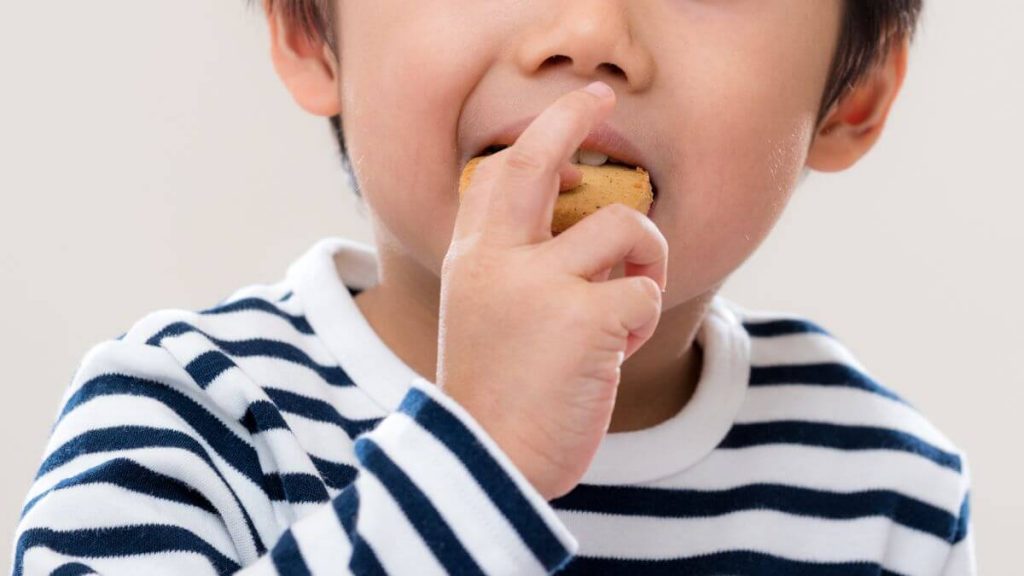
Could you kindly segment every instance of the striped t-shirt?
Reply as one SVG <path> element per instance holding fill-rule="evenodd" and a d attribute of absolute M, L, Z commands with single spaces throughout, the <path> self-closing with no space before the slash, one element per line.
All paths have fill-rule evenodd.
<path fill-rule="evenodd" d="M 579 486 L 561 498 L 546 502 L 468 412 L 407 366 L 379 338 L 354 304 L 353 295 L 378 282 L 376 254 L 370 246 L 327 237 L 295 261 L 280 282 L 243 287 L 214 308 L 201 311 L 163 310 L 146 315 L 121 336 L 94 346 L 85 356 L 64 396 L 33 485 L 24 504 L 11 556 L 15 575 L 310 574 L 721 574 L 962 575 L 975 573 L 967 465 L 961 452 L 904 400 L 872 379 L 843 346 L 816 324 L 791 315 L 747 312 L 719 296 L 698 331 L 704 366 L 694 396 L 677 415 L 653 428 L 607 435 Z"/>

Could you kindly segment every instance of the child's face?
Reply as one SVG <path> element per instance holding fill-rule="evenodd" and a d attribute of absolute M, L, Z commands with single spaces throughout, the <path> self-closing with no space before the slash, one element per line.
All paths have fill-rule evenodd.
<path fill-rule="evenodd" d="M 365 198 L 374 213 L 377 240 L 406 252 L 416 262 L 439 275 L 458 209 L 457 178 L 468 159 L 493 142 L 487 138 L 520 119 L 536 116 L 559 96 L 598 78 L 616 90 L 618 103 L 608 123 L 638 147 L 658 190 L 657 204 L 651 216 L 670 245 L 666 309 L 716 288 L 760 244 L 780 215 L 804 167 L 841 20 L 840 0 L 572 0 L 338 0 L 336 19 L 340 56 L 341 109 L 350 156 Z"/>

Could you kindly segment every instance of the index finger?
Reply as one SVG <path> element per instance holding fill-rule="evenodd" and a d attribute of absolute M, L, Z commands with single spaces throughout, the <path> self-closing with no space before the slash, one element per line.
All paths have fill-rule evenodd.
<path fill-rule="evenodd" d="M 546 109 L 530 124 L 513 145 L 499 153 L 502 157 L 489 191 L 494 196 L 484 224 L 506 244 L 513 245 L 532 244 L 551 239 L 551 227 L 555 202 L 559 193 L 559 173 L 592 129 L 609 115 L 615 104 L 614 92 L 607 84 L 598 81 L 562 96 Z"/>

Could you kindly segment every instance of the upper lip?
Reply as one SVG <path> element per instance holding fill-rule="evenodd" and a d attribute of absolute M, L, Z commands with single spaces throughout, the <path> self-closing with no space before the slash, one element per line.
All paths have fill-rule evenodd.
<path fill-rule="evenodd" d="M 580 144 L 579 148 L 598 152 L 620 162 L 641 167 L 649 171 L 647 160 L 637 146 L 606 122 L 595 127 Z M 537 116 L 530 116 L 517 121 L 485 139 L 482 145 L 473 156 L 479 156 L 486 148 L 496 145 L 512 146 Z"/>

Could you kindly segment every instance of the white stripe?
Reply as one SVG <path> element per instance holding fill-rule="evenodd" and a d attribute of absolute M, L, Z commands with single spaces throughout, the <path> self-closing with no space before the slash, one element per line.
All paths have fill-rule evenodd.
<path fill-rule="evenodd" d="M 94 346 L 87 354 L 76 371 L 72 383 L 65 392 L 61 405 L 61 410 L 69 398 L 80 389 L 82 385 L 102 374 L 127 374 L 143 379 L 165 381 L 169 387 L 186 392 L 197 390 L 191 378 L 167 351 L 159 348 L 123 341 L 108 341 Z"/>
<path fill-rule="evenodd" d="M 273 563 L 273 558 L 268 554 L 266 554 L 257 561 L 244 567 L 232 576 L 287 576 L 279 573 Z"/>
<path fill-rule="evenodd" d="M 909 576 L 930 576 L 938 573 L 942 567 L 944 557 L 948 555 L 950 548 L 949 543 L 934 536 L 926 536 L 919 532 L 901 525 L 894 524 L 887 540 L 887 545 L 882 564 L 887 568 L 892 571 Z"/>
<path fill-rule="evenodd" d="M 289 526 L 299 519 L 317 511 L 326 503 L 324 502 L 302 502 L 290 503 L 285 500 L 271 502 L 281 527 Z M 328 491 L 328 497 L 330 497 L 330 492 Z"/>
<path fill-rule="evenodd" d="M 258 382 L 270 387 L 283 390 L 328 403 L 340 414 L 350 419 L 357 420 L 372 418 L 379 418 L 384 415 L 380 408 L 360 389 L 354 386 L 339 387 L 329 384 L 315 372 L 304 366 L 295 363 L 267 357 L 252 356 L 236 358 L 235 361 L 244 373 L 253 381 Z"/>
<path fill-rule="evenodd" d="M 192 436 L 194 432 L 167 404 L 147 396 L 118 394 L 97 396 L 66 414 L 59 424 L 54 428 L 47 442 L 44 454 L 46 459 L 71 439 L 90 431 L 123 426 L 157 427 L 179 431 Z"/>
<path fill-rule="evenodd" d="M 133 574 L 143 574 L 147 576 L 180 576 L 184 574 L 195 576 L 217 575 L 215 568 L 205 556 L 189 552 L 167 552 L 151 553 L 127 556 L 96 558 L 84 558 L 64 555 L 42 547 L 36 547 L 29 550 L 24 559 L 24 576 L 34 576 L 42 574 L 49 574 L 58 567 L 69 562 L 77 562 L 88 565 L 99 574 L 108 575 Z"/>
<path fill-rule="evenodd" d="M 954 445 L 916 410 L 905 404 L 886 398 L 865 390 L 836 386 L 800 385 L 780 385 L 751 387 L 735 423 L 754 423 L 781 420 L 797 420 L 844 425 L 881 427 L 905 432 L 948 452 L 956 453 Z"/>
<path fill-rule="evenodd" d="M 271 313 L 250 311 L 230 314 L 202 314 L 181 310 L 170 317 L 165 327 L 177 322 L 185 323 L 203 333 L 192 330 L 179 334 L 162 336 L 161 346 L 173 349 L 185 357 L 194 357 L 205 350 L 217 349 L 209 338 L 227 341 L 242 341 L 256 338 L 267 339 L 288 344 L 300 349 L 314 361 L 322 365 L 331 365 L 336 363 L 316 335 L 299 332 L 290 322 Z M 161 330 L 157 330 L 150 335 L 154 336 Z M 241 319 L 233 316 L 244 316 Z"/>
<path fill-rule="evenodd" d="M 796 445 L 764 445 L 735 450 L 716 450 L 694 467 L 676 475 L 652 483 L 653 487 L 707 490 L 723 490 L 750 484 L 779 484 L 812 489 L 847 493 L 866 490 L 890 490 L 912 497 L 956 515 L 961 502 L 954 501 L 961 482 L 960 476 L 954 471 L 912 454 L 885 450 L 845 451 L 819 447 Z"/>
<path fill-rule="evenodd" d="M 314 575 L 323 575 L 345 573 L 352 553 L 352 546 L 331 504 L 324 504 L 316 511 L 292 525 L 291 530 L 307 566 Z"/>
<path fill-rule="evenodd" d="M 873 517 L 848 520 L 831 520 L 796 516 L 769 510 L 752 510 L 708 518 L 662 518 L 565 511 L 558 512 L 581 543 L 579 554 L 586 556 L 649 559 L 664 559 L 695 556 L 730 550 L 750 550 L 793 560 L 820 562 L 869 561 L 879 563 L 886 559 L 899 565 L 887 566 L 905 572 L 908 566 L 926 567 L 945 555 L 949 545 L 934 536 L 897 526 L 887 518 Z"/>
<path fill-rule="evenodd" d="M 319 476 L 319 473 L 309 458 L 308 454 L 298 442 L 296 437 L 287 430 L 275 429 L 258 434 L 258 436 L 266 445 L 259 443 L 261 455 L 261 468 L 264 473 L 304 473 Z"/>
<path fill-rule="evenodd" d="M 57 484 L 61 480 L 78 474 L 90 468 L 119 457 L 129 458 L 150 469 L 181 479 L 195 488 L 207 498 L 218 512 L 238 550 L 243 563 L 255 560 L 257 553 L 242 512 L 227 486 L 214 472 L 207 463 L 191 452 L 175 448 L 140 448 L 82 455 L 38 480 L 30 489 L 29 499 Z M 237 480 L 231 484 L 251 516 L 258 531 L 263 535 L 276 527 L 276 520 L 266 495 L 259 490 L 255 497 L 252 490 L 240 489 Z M 51 495 L 39 500 L 26 517 L 45 505 Z M 232 482 L 230 475 L 227 482 Z"/>
<path fill-rule="evenodd" d="M 976 556 L 973 536 L 973 532 L 968 525 L 968 535 L 962 540 L 952 547 L 940 576 L 975 576 Z"/>
<path fill-rule="evenodd" d="M 61 531 L 124 526 L 136 524 L 169 524 L 188 530 L 206 542 L 225 556 L 236 560 L 233 543 L 218 517 L 191 506 L 127 490 L 110 484 L 97 483 L 80 485 L 55 491 L 30 511 L 19 525 L 19 531 L 42 527 Z"/>
<path fill-rule="evenodd" d="M 865 374 L 868 372 L 846 347 L 832 337 L 818 333 L 797 333 L 770 337 L 759 337 L 751 338 L 751 367 L 785 364 L 810 364 L 836 362 L 848 365 Z"/>
<path fill-rule="evenodd" d="M 281 413 L 294 436 L 302 441 L 303 447 L 310 455 L 333 462 L 355 466 L 357 461 L 353 451 L 354 440 L 350 438 L 337 426 L 316 420 L 309 419 L 289 413 Z"/>
<path fill-rule="evenodd" d="M 386 489 L 373 474 L 361 473 L 356 483 L 359 491 L 359 506 L 357 530 L 374 552 L 387 573 L 392 574 L 444 574 L 444 570 L 424 541 Z"/>
<path fill-rule="evenodd" d="M 217 496 L 231 498 L 227 489 L 209 466 L 197 456 L 190 452 L 184 452 L 175 448 L 147 448 L 112 452 L 87 454 L 79 456 L 35 481 L 32 485 L 25 500 L 25 504 L 40 494 L 52 488 L 62 480 L 76 476 L 92 468 L 119 457 L 128 458 L 149 469 L 178 479 L 200 491 L 217 508 L 218 504 Z M 37 502 L 36 506 L 41 505 L 46 499 Z"/>

